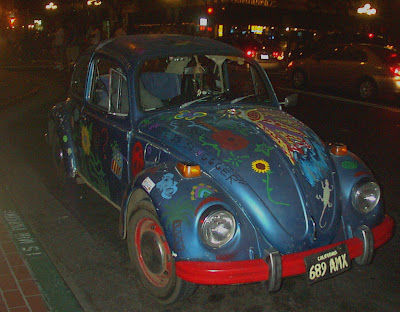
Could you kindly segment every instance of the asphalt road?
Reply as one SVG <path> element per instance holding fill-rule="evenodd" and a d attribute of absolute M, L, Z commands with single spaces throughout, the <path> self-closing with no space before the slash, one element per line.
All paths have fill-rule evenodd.
<path fill-rule="evenodd" d="M 74 189 L 60 189 L 56 183 L 45 138 L 47 114 L 52 105 L 65 97 L 68 78 L 64 73 L 49 69 L 20 69 L 16 70 L 0 70 L 0 74 L 7 75 L 7 90 L 16 98 L 0 99 L 0 105 L 7 103 L 7 107 L 0 108 L 0 184 L 9 191 L 21 214 L 49 256 L 85 311 L 200 311 L 262 312 L 267 311 L 383 311 L 393 312 L 400 310 L 400 261 L 399 254 L 400 238 L 399 230 L 388 244 L 379 249 L 372 264 L 366 267 L 353 266 L 352 270 L 335 278 L 310 286 L 303 276 L 286 279 L 280 292 L 267 294 L 261 284 L 226 286 L 200 286 L 196 293 L 186 301 L 165 307 L 153 302 L 132 276 L 125 242 L 118 238 L 118 212 L 86 187 Z M 382 186 L 386 208 L 399 224 L 400 218 L 399 208 L 400 156 L 399 148 L 400 136 L 400 110 L 392 107 L 388 108 L 315 94 L 303 93 L 299 95 L 299 106 L 287 110 L 309 125 L 326 141 L 343 141 L 371 167 Z M 293 92 L 280 80 L 278 93 L 280 97 Z M 34 92 L 21 93 L 21 87 L 34 86 Z"/>

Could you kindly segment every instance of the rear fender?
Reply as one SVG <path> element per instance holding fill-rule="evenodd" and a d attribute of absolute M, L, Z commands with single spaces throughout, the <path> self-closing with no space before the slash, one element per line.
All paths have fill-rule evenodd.
<path fill-rule="evenodd" d="M 72 178 L 75 177 L 77 168 L 73 142 L 73 135 L 72 128 L 74 124 L 73 116 L 69 108 L 68 101 L 57 104 L 51 111 L 48 126 L 48 143 L 51 144 L 54 140 L 58 139 L 63 155 L 64 159 L 65 169 L 67 176 Z M 58 137 L 53 137 L 56 135 Z"/>

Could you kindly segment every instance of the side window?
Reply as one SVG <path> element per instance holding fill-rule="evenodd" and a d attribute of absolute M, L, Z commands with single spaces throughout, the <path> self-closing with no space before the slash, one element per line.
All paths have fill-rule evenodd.
<path fill-rule="evenodd" d="M 82 99 L 83 100 L 85 95 L 85 91 L 86 81 L 88 71 L 88 67 L 91 56 L 92 55 L 84 55 L 77 61 L 73 74 L 71 82 L 71 93 L 75 96 Z"/>
<path fill-rule="evenodd" d="M 107 111 L 111 114 L 126 116 L 129 112 L 128 93 L 127 80 L 121 69 L 115 64 L 106 60 L 100 59 L 95 62 L 94 66 L 92 84 L 90 99 L 91 104 L 99 108 Z"/>
<path fill-rule="evenodd" d="M 324 60 L 342 60 L 343 58 L 343 47 L 336 47 L 334 48 L 325 50 L 317 54 L 317 59 Z"/>

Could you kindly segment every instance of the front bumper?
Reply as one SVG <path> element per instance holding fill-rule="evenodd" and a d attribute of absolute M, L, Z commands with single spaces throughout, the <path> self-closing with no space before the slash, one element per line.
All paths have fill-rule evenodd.
<path fill-rule="evenodd" d="M 277 271 L 270 268 L 268 263 L 272 263 L 266 259 L 261 259 L 226 262 L 212 262 L 190 261 L 176 261 L 176 273 L 181 279 L 198 284 L 221 285 L 248 283 L 266 281 L 272 278 L 269 273 Z M 277 270 L 281 276 L 273 276 L 274 280 L 296 275 L 304 274 L 306 270 L 304 259 L 305 257 L 334 247 L 345 242 L 348 248 L 350 259 L 369 257 L 369 255 L 365 255 L 365 246 L 368 242 L 357 237 L 351 239 L 322 247 L 293 254 L 281 255 L 280 260 L 281 270 Z M 394 229 L 394 221 L 390 216 L 386 216 L 383 222 L 371 230 L 373 238 L 373 250 L 383 245 L 392 237 Z"/>

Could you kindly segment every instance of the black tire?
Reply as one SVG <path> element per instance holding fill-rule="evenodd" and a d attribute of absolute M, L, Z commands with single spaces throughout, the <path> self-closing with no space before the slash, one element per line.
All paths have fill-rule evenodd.
<path fill-rule="evenodd" d="M 168 304 L 185 299 L 194 293 L 197 288 L 197 285 L 183 280 L 176 276 L 175 271 L 175 262 L 169 247 L 162 228 L 154 211 L 152 204 L 147 201 L 142 201 L 141 207 L 131 216 L 128 225 L 127 239 L 129 254 L 137 276 L 146 290 L 156 299 L 163 304 Z"/>
<path fill-rule="evenodd" d="M 365 79 L 360 82 L 358 90 L 358 94 L 361 99 L 366 100 L 372 99 L 376 97 L 378 92 L 378 88 L 377 85 L 374 80 L 370 79 Z"/>
<path fill-rule="evenodd" d="M 292 86 L 297 89 L 305 89 L 307 84 L 307 78 L 305 73 L 301 70 L 295 70 L 292 74 L 291 79 L 292 83 Z"/>

